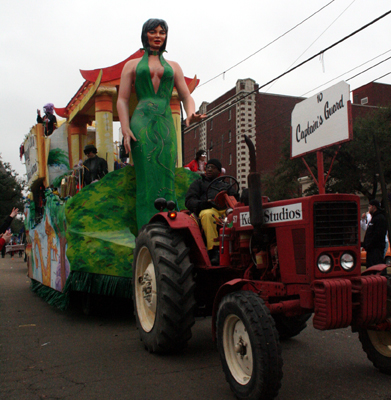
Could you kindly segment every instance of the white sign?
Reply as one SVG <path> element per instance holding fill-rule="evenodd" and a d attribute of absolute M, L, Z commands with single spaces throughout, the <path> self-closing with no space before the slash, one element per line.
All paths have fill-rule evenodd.
<path fill-rule="evenodd" d="M 36 140 L 36 136 L 31 129 L 24 143 L 24 153 L 25 163 L 27 175 L 27 183 L 29 187 L 38 176 L 38 157 Z"/>
<path fill-rule="evenodd" d="M 350 86 L 343 81 L 295 105 L 291 118 L 291 127 L 292 131 L 291 140 L 291 158 L 297 157 L 313 151 L 352 139 L 349 130 L 349 123 L 348 102 L 350 99 Z"/>
<path fill-rule="evenodd" d="M 294 221 L 303 220 L 302 209 L 302 202 L 293 204 L 281 206 L 266 208 L 263 209 L 263 223 L 266 224 L 287 222 Z M 249 212 L 240 213 L 240 219 L 239 221 L 240 227 L 248 226 L 251 225 Z"/>

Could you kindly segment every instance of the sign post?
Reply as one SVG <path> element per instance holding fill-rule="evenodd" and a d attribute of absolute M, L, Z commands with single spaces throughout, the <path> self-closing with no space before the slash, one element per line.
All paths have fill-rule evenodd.
<path fill-rule="evenodd" d="M 297 104 L 292 111 L 291 122 L 291 159 L 301 157 L 318 187 L 320 194 L 324 194 L 326 181 L 324 174 L 323 149 L 336 144 L 340 144 L 353 139 L 353 127 L 351 117 L 350 86 L 343 81 Z M 304 158 L 305 155 L 315 151 L 317 152 L 317 159 L 318 179 L 315 178 Z"/>

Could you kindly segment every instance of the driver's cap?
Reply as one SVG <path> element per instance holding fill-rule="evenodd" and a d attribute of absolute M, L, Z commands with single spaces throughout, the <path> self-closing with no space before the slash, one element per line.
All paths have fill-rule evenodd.
<path fill-rule="evenodd" d="M 207 162 L 206 166 L 210 164 L 212 164 L 217 167 L 217 168 L 221 173 L 222 166 L 221 162 L 217 159 L 211 159 Z"/>

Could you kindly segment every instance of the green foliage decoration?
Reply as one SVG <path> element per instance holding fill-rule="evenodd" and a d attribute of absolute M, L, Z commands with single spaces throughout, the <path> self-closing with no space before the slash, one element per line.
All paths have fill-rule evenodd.
<path fill-rule="evenodd" d="M 67 202 L 65 212 L 67 223 L 67 241 L 68 245 L 67 254 L 72 271 L 79 271 L 131 278 L 131 266 L 133 259 L 133 250 L 135 246 L 135 200 L 134 195 L 135 176 L 133 167 L 128 167 L 109 173 L 99 181 L 84 188 Z"/>
<path fill-rule="evenodd" d="M 59 165 L 63 164 L 64 165 L 69 169 L 69 158 L 68 153 L 63 150 L 59 148 L 56 148 L 49 151 L 48 160 L 47 164 L 50 165 Z"/>
<path fill-rule="evenodd" d="M 43 299 L 49 304 L 62 310 L 66 310 L 69 305 L 70 300 L 68 293 L 63 293 L 55 290 L 50 287 L 46 286 L 39 282 L 33 279 L 31 279 L 30 289 Z"/>
<path fill-rule="evenodd" d="M 65 283 L 62 293 L 33 280 L 30 288 L 49 303 L 61 309 L 68 308 L 70 291 L 93 293 L 110 296 L 131 298 L 131 285 L 133 254 L 137 232 L 135 195 L 136 191 L 136 181 L 134 167 L 128 167 L 109 173 L 101 180 L 84 188 L 72 198 L 61 199 L 49 189 L 45 191 L 45 215 L 50 216 L 51 223 L 59 239 L 61 259 L 61 265 L 65 265 L 65 248 L 70 267 L 70 272 L 66 282 L 63 269 L 61 271 L 61 278 Z M 185 209 L 185 196 L 189 186 L 195 179 L 199 179 L 199 175 L 183 168 L 176 169 L 176 177 L 175 184 L 179 209 Z M 34 216 L 34 202 L 30 201 L 28 207 L 30 208 L 25 221 L 26 229 L 31 230 L 37 227 Z M 34 256 L 31 260 L 34 269 Z"/>
<path fill-rule="evenodd" d="M 65 208 L 65 212 L 67 223 L 67 241 L 68 245 L 67 254 L 71 267 L 71 271 L 76 271 L 131 278 L 132 274 L 133 251 L 137 234 L 136 211 L 136 184 L 135 171 L 133 167 L 129 166 L 108 174 L 101 180 L 84 188 L 75 196 L 68 201 Z M 180 167 L 176 172 L 175 183 L 179 209 L 184 209 L 185 197 L 188 187 L 199 175 Z"/>

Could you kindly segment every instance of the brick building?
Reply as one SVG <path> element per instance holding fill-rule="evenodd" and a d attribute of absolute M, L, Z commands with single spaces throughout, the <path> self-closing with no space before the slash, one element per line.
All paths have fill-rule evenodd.
<path fill-rule="evenodd" d="M 353 102 L 352 113 L 353 119 L 363 117 L 375 109 L 379 107 L 391 107 L 391 85 L 384 84 L 373 82 L 371 82 L 352 91 L 352 104 Z"/>
<path fill-rule="evenodd" d="M 243 134 L 248 135 L 254 143 L 257 153 L 257 170 L 263 172 L 270 172 L 275 168 L 280 156 L 280 148 L 282 140 L 285 136 L 290 134 L 290 128 L 291 112 L 296 104 L 305 98 L 278 95 L 258 92 L 258 86 L 253 79 L 242 79 L 237 81 L 236 86 L 215 100 L 210 103 L 202 102 L 199 112 L 214 115 L 211 119 L 185 130 L 183 143 L 185 164 L 191 161 L 199 149 L 205 149 L 208 153 L 208 158 L 215 158 L 220 159 L 227 174 L 237 177 L 242 187 L 247 187 L 247 176 L 249 172 L 249 160 L 248 149 L 244 142 Z"/>
<path fill-rule="evenodd" d="M 199 112 L 215 116 L 205 122 L 190 127 L 184 131 L 184 164 L 195 158 L 195 154 L 200 148 L 208 151 L 208 158 L 219 158 L 228 174 L 237 177 L 242 187 L 247 187 L 247 177 L 249 170 L 249 161 L 248 150 L 243 138 L 243 134 L 247 135 L 253 140 L 257 153 L 257 170 L 262 173 L 268 173 L 273 171 L 279 160 L 282 140 L 290 134 L 291 120 L 291 114 L 294 106 L 305 98 L 263 93 L 257 91 L 258 86 L 253 79 L 242 79 L 237 81 L 236 86 L 215 100 L 210 103 L 202 102 Z M 352 111 L 353 119 L 364 116 L 380 106 L 391 106 L 391 85 L 372 82 L 352 91 L 353 104 Z M 250 93 L 246 98 L 242 98 Z"/>

